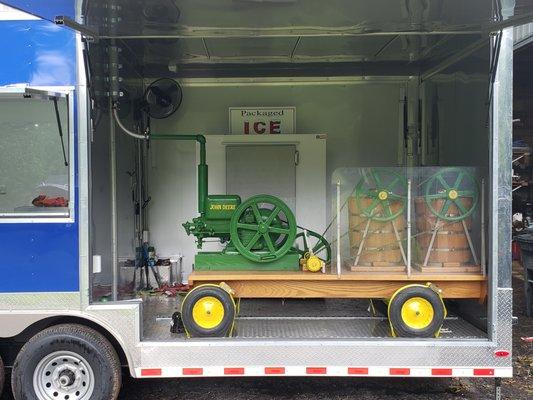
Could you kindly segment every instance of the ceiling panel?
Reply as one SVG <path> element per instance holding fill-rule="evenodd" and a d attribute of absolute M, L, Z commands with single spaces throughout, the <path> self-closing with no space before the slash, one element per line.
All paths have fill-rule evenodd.
<path fill-rule="evenodd" d="M 407 62 L 437 60 L 450 56 L 459 49 L 464 48 L 479 40 L 479 36 L 459 35 L 406 36 L 398 35 L 384 35 L 380 36 L 355 37 L 351 36 L 306 38 L 225 38 L 150 39 L 120 40 L 118 45 L 127 49 L 125 54 L 132 55 L 137 64 L 159 64 L 167 66 L 171 64 L 190 64 L 194 63 L 217 64 L 303 63 L 320 62 L 374 62 L 397 61 Z"/>
<path fill-rule="evenodd" d="M 398 35 L 384 35 L 380 36 L 354 36 L 302 38 L 298 47 L 295 53 L 296 58 L 315 58 L 319 57 L 327 59 L 334 59 L 348 61 L 367 61 L 375 58 L 375 55 L 379 53 L 381 49 L 387 46 L 390 41 L 395 39 Z M 398 59 L 405 58 L 401 54 Z"/>
<path fill-rule="evenodd" d="M 493 0 L 332 0 L 325 1 L 321 0 L 115 0 L 113 8 L 108 0 L 85 0 L 84 14 L 86 23 L 104 36 L 184 36 L 217 37 L 331 35 L 373 34 L 391 32 L 482 31 L 495 22 L 515 13 L 525 16 L 533 12 L 533 2 L 529 0 L 519 0 L 515 9 L 514 1 L 506 0 L 497 3 L 511 4 L 493 12 L 492 8 Z"/>
<path fill-rule="evenodd" d="M 176 36 L 247 36 L 262 35 L 279 36 L 307 34 L 354 34 L 382 32 L 437 31 L 477 31 L 486 30 L 503 20 L 511 18 L 522 24 L 533 21 L 533 1 L 529 0 L 308 0 L 82 0 L 80 9 L 86 25 L 104 37 L 169 35 Z M 62 14 L 74 19 L 77 0 L 1 0 L 4 3 L 53 21 L 55 16 Z"/>
<path fill-rule="evenodd" d="M 289 58 L 292 50 L 297 40 L 296 38 L 276 37 L 278 38 L 222 38 L 218 39 L 210 38 L 205 40 L 208 51 L 211 57 L 216 59 L 223 58 L 228 60 L 235 59 L 244 60 L 248 59 L 252 60 L 269 59 L 282 57 Z"/>

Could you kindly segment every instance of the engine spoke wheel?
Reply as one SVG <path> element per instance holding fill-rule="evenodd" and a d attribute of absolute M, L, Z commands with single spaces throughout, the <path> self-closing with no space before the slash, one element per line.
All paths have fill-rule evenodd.
<path fill-rule="evenodd" d="M 479 198 L 479 191 L 477 182 L 473 175 L 461 168 L 453 167 L 441 169 L 435 174 L 425 183 L 424 198 L 427 205 L 432 214 L 442 220 L 452 222 L 457 222 L 463 220 L 472 214 L 476 208 Z M 450 213 L 450 209 L 453 205 L 456 210 L 454 214 Z"/>
<path fill-rule="evenodd" d="M 294 244 L 292 250 L 298 253 L 302 257 L 311 252 L 327 265 L 331 263 L 331 247 L 328 241 L 321 235 L 313 231 L 307 230 L 307 241 L 304 232 L 299 232 L 296 236 Z"/>
<path fill-rule="evenodd" d="M 288 206 L 278 198 L 268 195 L 258 195 L 250 198 L 239 205 L 233 214 L 230 224 L 230 237 L 233 244 L 239 253 L 250 260 L 256 262 L 270 262 L 281 258 L 292 248 L 296 235 L 296 223 L 294 215 Z"/>
<path fill-rule="evenodd" d="M 362 216 L 380 222 L 387 222 L 395 219 L 404 212 L 407 195 L 407 181 L 403 176 L 393 170 L 383 169 L 370 169 L 361 179 L 358 183 L 355 190 L 355 194 L 357 206 L 360 211 Z M 371 204 L 367 204 L 369 200 Z"/>

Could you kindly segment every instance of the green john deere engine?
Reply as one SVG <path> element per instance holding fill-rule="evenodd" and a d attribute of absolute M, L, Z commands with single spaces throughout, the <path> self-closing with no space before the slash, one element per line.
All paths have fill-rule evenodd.
<path fill-rule="evenodd" d="M 297 227 L 294 214 L 284 202 L 275 196 L 267 195 L 256 195 L 242 202 L 239 195 L 207 195 L 208 169 L 205 159 L 205 138 L 200 135 L 189 135 L 190 140 L 196 140 L 200 145 L 201 160 L 198 166 L 198 210 L 200 215 L 191 221 L 182 224 L 188 235 L 194 235 L 197 240 L 197 245 L 200 250 L 206 238 L 216 238 L 227 245 L 221 252 L 198 252 L 195 258 L 195 270 L 280 270 L 297 271 L 303 266 L 310 270 L 319 270 L 321 265 L 329 263 L 331 255 L 330 245 L 322 236 L 314 232 L 305 230 L 297 234 Z M 317 243 L 310 247 L 310 239 Z M 323 252 L 322 259 L 315 255 Z M 314 269 L 309 261 L 314 261 Z M 296 244 L 299 238 L 302 245 Z"/>
<path fill-rule="evenodd" d="M 242 203 L 239 195 L 207 195 L 205 202 L 205 212 L 201 216 L 194 218 L 192 222 L 186 222 L 183 225 L 188 235 L 194 235 L 197 239 L 198 248 L 202 248 L 204 238 L 214 237 L 219 238 L 223 242 L 229 241 L 230 233 L 230 221 L 235 210 Z"/>
<path fill-rule="evenodd" d="M 296 235 L 296 225 L 294 216 L 289 208 L 279 199 L 273 196 L 263 195 L 255 196 L 242 203 L 239 196 L 233 195 L 210 195 L 206 198 L 204 214 L 184 224 L 187 233 L 196 236 L 199 248 L 201 248 L 205 238 L 216 237 L 223 243 L 227 243 L 225 249 L 221 252 L 199 252 L 195 258 L 195 270 L 298 270 L 300 255 L 292 249 Z"/>

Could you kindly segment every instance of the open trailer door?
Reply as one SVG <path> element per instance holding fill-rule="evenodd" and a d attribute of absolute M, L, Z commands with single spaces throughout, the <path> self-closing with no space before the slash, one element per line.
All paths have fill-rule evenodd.
<path fill-rule="evenodd" d="M 0 2 L 11 7 L 45 20 L 54 21 L 55 17 L 59 15 L 64 15 L 75 20 L 76 16 L 76 0 L 53 0 L 45 2 L 37 0 L 7 0 Z"/>
<path fill-rule="evenodd" d="M 471 32 L 488 33 L 498 31 L 506 27 L 522 25 L 533 21 L 533 3 L 528 0 L 503 0 L 495 2 L 491 0 L 427 2 L 416 0 L 401 2 L 394 0 L 382 0 L 374 2 L 372 7 L 365 2 L 356 2 L 349 0 L 336 0 L 327 4 L 319 0 L 294 1 L 290 0 L 258 2 L 254 0 L 226 1 L 211 0 L 198 4 L 194 2 L 165 0 L 142 0 L 135 8 L 126 0 L 56 0 L 45 2 L 37 0 L 2 0 L 4 4 L 44 19 L 69 26 L 90 36 L 105 38 L 163 37 L 168 38 L 190 36 L 204 38 L 223 35 L 227 37 L 246 36 L 248 31 L 260 36 L 276 37 L 289 36 L 295 37 L 309 35 L 313 36 L 336 35 L 378 35 L 385 32 L 419 32 L 425 34 L 443 32 Z"/>

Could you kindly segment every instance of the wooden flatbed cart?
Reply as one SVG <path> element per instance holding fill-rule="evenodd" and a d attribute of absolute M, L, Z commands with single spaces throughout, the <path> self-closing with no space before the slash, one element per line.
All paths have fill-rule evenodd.
<path fill-rule="evenodd" d="M 226 335 L 231 332 L 232 320 L 239 311 L 235 299 L 252 298 L 339 298 L 378 300 L 381 306 L 385 302 L 392 334 L 398 336 L 429 337 L 438 335 L 447 313 L 444 299 L 475 299 L 483 303 L 487 293 L 487 282 L 485 274 L 484 246 L 481 245 L 482 260 L 478 259 L 472 236 L 474 221 L 472 217 L 480 196 L 475 176 L 463 168 L 445 168 L 421 171 L 428 176 L 415 176 L 418 183 L 417 196 L 412 203 L 412 181 L 397 171 L 385 168 L 339 171 L 335 225 L 337 230 L 334 238 L 337 252 L 333 258 L 330 245 L 323 235 L 303 229 L 301 233 L 270 243 L 270 253 L 263 250 L 254 253 L 253 247 L 260 237 L 275 238 L 278 232 L 290 232 L 295 223 L 290 211 L 282 202 L 270 196 L 256 196 L 239 206 L 232 217 L 232 226 L 244 229 L 247 236 L 235 229 L 231 237 L 240 253 L 257 262 L 250 266 L 233 264 L 229 250 L 206 257 L 216 259 L 205 267 L 202 257 L 197 256 L 197 269 L 188 277 L 193 293 L 185 297 L 182 307 L 182 318 L 187 332 L 193 336 Z M 276 264 L 263 262 L 274 258 L 277 245 L 288 247 L 294 242 L 288 256 L 278 257 Z M 484 227 L 481 222 L 481 241 L 484 242 Z M 251 237 L 248 246 L 239 242 Z M 345 194 L 341 192 L 341 181 L 345 182 Z M 303 246 L 298 245 L 293 238 L 303 240 Z M 417 232 L 410 231 L 413 221 Z M 414 221 L 410 205 L 414 203 Z M 247 207 L 251 218 L 245 219 Z M 280 226 L 269 226 L 274 221 Z M 413 253 L 418 262 L 412 262 Z M 262 259 L 266 253 L 270 259 Z M 341 198 L 346 199 L 341 207 Z"/>
<path fill-rule="evenodd" d="M 223 281 L 234 291 L 237 298 L 343 298 L 366 299 L 388 299 L 399 289 L 407 285 L 415 283 L 424 284 L 430 282 L 439 288 L 444 299 L 475 299 L 484 300 L 487 292 L 487 279 L 480 274 L 466 273 L 423 273 L 415 270 L 409 278 L 405 273 L 395 272 L 356 272 L 346 271 L 339 277 L 335 274 L 328 273 L 290 272 L 266 271 L 262 272 L 254 271 L 195 271 L 189 277 L 189 284 L 193 287 L 204 284 L 218 284 Z"/>
<path fill-rule="evenodd" d="M 391 336 L 414 337 L 438 337 L 447 312 L 444 300 L 453 299 L 474 299 L 484 303 L 487 292 L 487 280 L 482 274 L 472 273 L 425 273 L 415 270 L 410 277 L 401 272 L 358 272 L 346 271 L 339 276 L 328 271 L 322 273 L 275 271 L 195 271 L 189 277 L 189 283 L 192 287 L 193 296 L 188 296 L 184 299 L 181 316 L 187 323 L 186 333 L 191 336 L 231 335 L 234 320 L 238 313 L 239 299 L 254 298 L 322 298 L 367 299 L 378 300 L 382 311 L 389 317 Z"/>

